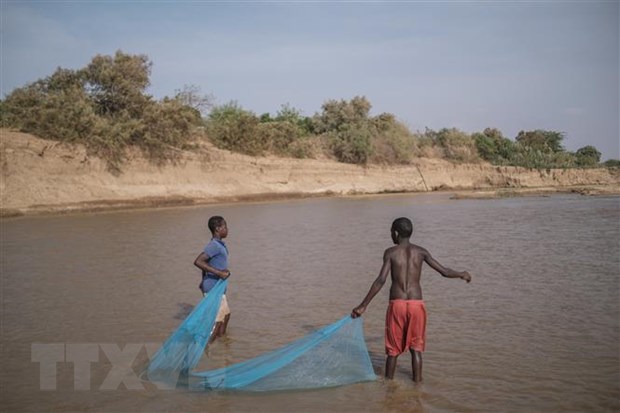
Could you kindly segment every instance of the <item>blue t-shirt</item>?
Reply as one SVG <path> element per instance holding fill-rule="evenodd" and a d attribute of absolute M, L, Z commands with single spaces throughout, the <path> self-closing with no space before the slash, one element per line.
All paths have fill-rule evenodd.
<path fill-rule="evenodd" d="M 226 244 L 221 240 L 213 237 L 208 244 L 204 247 L 203 253 L 207 256 L 209 265 L 219 270 L 227 270 L 229 265 L 228 260 L 228 250 Z M 208 293 L 215 285 L 220 278 L 216 275 L 208 272 L 203 271 L 201 289 L 204 293 Z"/>

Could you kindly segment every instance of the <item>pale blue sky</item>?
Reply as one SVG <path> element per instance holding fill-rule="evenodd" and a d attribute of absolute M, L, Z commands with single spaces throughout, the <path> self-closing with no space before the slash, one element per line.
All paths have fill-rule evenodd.
<path fill-rule="evenodd" d="M 147 54 L 153 63 L 149 92 L 159 99 L 191 83 L 214 95 L 218 104 L 234 100 L 254 113 L 275 112 L 286 102 L 309 115 L 319 112 L 323 101 L 365 95 L 373 105 L 372 114 L 391 112 L 413 129 L 455 127 L 471 133 L 495 126 L 513 140 L 519 130 L 546 129 L 566 132 L 565 147 L 572 151 L 589 144 L 596 146 L 606 159 L 620 157 L 619 119 L 620 9 L 618 1 L 593 1 L 361 2 L 303 2 L 111 1 L 2 1 L 1 95 L 51 73 L 58 67 L 81 69 L 97 54 L 113 54 L 118 48 L 128 53 Z"/>

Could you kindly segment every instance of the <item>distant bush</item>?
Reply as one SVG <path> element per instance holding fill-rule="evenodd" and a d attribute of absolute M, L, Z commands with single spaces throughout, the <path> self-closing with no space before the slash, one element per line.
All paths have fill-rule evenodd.
<path fill-rule="evenodd" d="M 267 123 L 259 123 L 256 130 L 257 138 L 260 141 L 265 142 L 266 149 L 270 152 L 278 155 L 285 156 L 289 154 L 289 145 L 290 145 L 301 136 L 301 132 L 297 124 L 286 121 L 275 121 Z"/>
<path fill-rule="evenodd" d="M 322 105 L 322 112 L 315 115 L 312 122 L 315 133 L 322 134 L 327 138 L 331 150 L 338 161 L 349 163 L 366 164 L 372 151 L 372 143 L 374 128 L 369 117 L 369 113 L 371 106 L 366 98 L 357 96 L 348 102 L 344 100 L 329 100 Z"/>
<path fill-rule="evenodd" d="M 346 163 L 361 164 L 366 164 L 371 153 L 371 136 L 370 132 L 364 125 L 356 124 L 348 124 L 342 126 L 338 132 L 328 132 L 326 135 L 329 140 L 330 148 L 338 161 Z"/>
<path fill-rule="evenodd" d="M 420 138 L 422 148 L 431 146 L 435 149 L 434 153 L 443 158 L 454 161 L 463 162 L 476 162 L 480 160 L 475 140 L 468 134 L 455 128 L 444 128 L 438 131 L 427 128 L 424 133 Z M 430 153 L 427 149 L 426 154 Z"/>
<path fill-rule="evenodd" d="M 372 163 L 391 164 L 406 164 L 410 163 L 417 148 L 415 139 L 406 126 L 396 120 L 392 114 L 383 113 L 371 119 L 376 132 L 374 139 L 372 141 L 372 153 L 368 160 Z"/>
<path fill-rule="evenodd" d="M 254 113 L 243 109 L 234 101 L 213 108 L 207 120 L 207 133 L 209 137 L 215 145 L 221 148 L 250 155 L 260 155 L 267 149 L 267 142 L 263 140 L 266 134 L 258 134 L 258 128 L 259 120 Z"/>
<path fill-rule="evenodd" d="M 564 134 L 556 131 L 538 130 L 534 130 L 532 131 L 520 131 L 515 139 L 517 143 L 521 145 L 543 153 L 556 153 L 564 151 L 562 144 L 564 138 Z"/>
<path fill-rule="evenodd" d="M 15 90 L 2 102 L 2 124 L 49 139 L 85 144 L 90 152 L 103 157 L 112 171 L 120 171 L 126 147 L 132 145 L 139 147 L 157 161 L 163 161 L 174 158 L 178 149 L 184 147 L 192 138 L 193 128 L 200 124 L 200 113 L 177 100 L 164 99 L 160 103 L 144 92 L 149 84 L 151 63 L 145 55 L 131 55 L 118 51 L 114 56 L 95 56 L 87 67 L 79 70 L 57 69 L 52 75 Z"/>
<path fill-rule="evenodd" d="M 281 110 L 273 118 L 269 113 L 265 113 L 258 117 L 252 112 L 245 110 L 235 102 L 230 102 L 213 108 L 206 121 L 208 135 L 215 145 L 221 148 L 250 155 L 261 155 L 265 153 L 270 153 L 282 156 L 307 157 L 314 153 L 309 142 L 299 142 L 304 136 L 308 135 L 308 119 L 301 116 L 301 112 L 288 105 L 283 105 Z"/>
<path fill-rule="evenodd" d="M 477 132 L 472 135 L 477 151 L 481 158 L 495 164 L 504 164 L 508 163 L 512 153 L 514 152 L 514 142 L 504 137 L 499 129 L 491 128 L 487 128 L 481 133 Z"/>
<path fill-rule="evenodd" d="M 606 161 L 602 164 L 604 167 L 613 168 L 620 168 L 620 160 L 616 159 L 611 159 Z"/>
<path fill-rule="evenodd" d="M 584 167 L 589 167 L 599 165 L 601 154 L 594 146 L 588 145 L 577 150 L 575 154 L 575 162 L 577 166 Z"/>
<path fill-rule="evenodd" d="M 151 104 L 146 107 L 142 119 L 143 126 L 141 127 L 143 132 L 141 136 L 134 136 L 135 141 L 131 140 L 130 142 L 144 149 L 151 157 L 154 160 L 160 161 L 172 157 L 175 151 L 189 148 L 189 139 L 195 127 L 202 124 L 199 112 L 194 108 L 186 105 L 175 99 L 165 99 L 156 104 Z"/>
<path fill-rule="evenodd" d="M 3 103 L 6 125 L 19 128 L 23 131 L 35 134 L 42 137 L 57 140 L 73 142 L 81 142 L 86 141 L 94 134 L 101 134 L 105 128 L 105 121 L 99 118 L 85 91 L 79 85 L 68 84 L 63 88 L 53 87 L 55 78 L 63 71 L 59 69 L 55 74 L 44 80 L 40 80 L 25 87 L 17 89 L 7 96 Z"/>
<path fill-rule="evenodd" d="M 565 150 L 562 144 L 565 135 L 561 132 L 544 130 L 520 131 L 514 142 L 506 138 L 496 129 L 487 128 L 481 133 L 472 134 L 478 152 L 482 158 L 496 165 L 508 165 L 539 169 L 586 167 L 593 167 L 599 165 L 601 153 L 593 147 L 589 145 L 579 149 L 574 153 Z"/>
<path fill-rule="evenodd" d="M 305 135 L 290 143 L 288 147 L 288 154 L 295 158 L 316 158 L 318 155 L 323 153 L 324 151 L 322 143 L 321 138 L 317 136 Z"/>

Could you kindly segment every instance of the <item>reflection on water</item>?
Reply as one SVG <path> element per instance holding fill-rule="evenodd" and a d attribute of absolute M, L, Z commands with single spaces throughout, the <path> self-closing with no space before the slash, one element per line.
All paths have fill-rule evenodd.
<path fill-rule="evenodd" d="M 483 411 L 620 411 L 620 198 L 567 196 L 493 200 L 452 201 L 442 194 L 313 200 L 13 219 L 2 221 L 2 406 L 7 411 L 364 411 L 474 412 Z M 90 366 L 90 391 L 74 390 L 74 369 L 72 363 L 57 363 L 55 391 L 40 391 L 40 364 L 31 362 L 32 343 L 88 343 L 124 345 L 162 342 L 201 298 L 197 286 L 200 275 L 192 262 L 207 240 L 206 219 L 215 213 L 227 217 L 232 276 L 228 293 L 232 314 L 228 338 L 214 343 L 198 368 L 217 368 L 270 351 L 346 315 L 363 298 L 380 267 L 383 250 L 390 245 L 389 228 L 394 217 L 407 216 L 414 219 L 414 241 L 428 248 L 443 265 L 472 272 L 472 284 L 444 278 L 426 268 L 422 281 L 429 317 L 427 351 L 424 356 L 424 385 L 415 388 L 410 381 L 411 368 L 409 355 L 400 357 L 395 379 L 329 389 L 261 394 L 165 391 L 145 382 L 143 390 L 104 390 L 100 389 L 114 365 L 103 350 Z M 381 376 L 384 367 L 383 326 L 388 290 L 387 285 L 365 312 L 365 334 L 375 371 Z M 126 362 L 137 368 L 146 356 L 145 350 Z"/>

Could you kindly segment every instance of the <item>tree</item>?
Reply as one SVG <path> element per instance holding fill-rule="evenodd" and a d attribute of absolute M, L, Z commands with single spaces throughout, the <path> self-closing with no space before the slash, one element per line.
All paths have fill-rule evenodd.
<path fill-rule="evenodd" d="M 95 56 L 87 67 L 80 72 L 86 82 L 86 90 L 93 100 L 96 106 L 97 113 L 106 116 L 115 116 L 126 110 L 130 117 L 140 117 L 146 104 L 151 98 L 144 92 L 150 83 L 149 78 L 152 64 L 146 55 L 132 55 L 126 54 L 119 50 L 115 53 L 114 57 L 99 55 Z"/>
<path fill-rule="evenodd" d="M 355 96 L 350 102 L 343 100 L 338 101 L 334 100 L 329 100 L 322 105 L 322 113 L 319 115 L 315 115 L 314 124 L 315 122 L 315 132 L 320 133 L 342 130 L 348 128 L 353 124 L 363 124 L 369 122 L 369 112 L 371 108 L 370 102 L 364 97 Z"/>
<path fill-rule="evenodd" d="M 175 99 L 166 98 L 157 102 L 144 92 L 148 86 L 151 63 L 146 55 L 131 55 L 118 51 L 114 56 L 96 55 L 87 67 L 77 70 L 58 68 L 52 75 L 15 90 L 7 96 L 0 107 L 3 125 L 16 127 L 23 131 L 35 134 L 43 138 L 82 143 L 93 153 L 105 159 L 110 170 L 119 172 L 127 145 L 134 145 L 151 155 L 151 159 L 159 162 L 175 158 L 179 148 L 184 148 L 193 138 L 193 130 L 201 121 L 199 112 Z"/>
<path fill-rule="evenodd" d="M 496 164 L 504 164 L 509 160 L 514 152 L 514 143 L 510 140 L 504 137 L 500 130 L 494 128 L 485 128 L 482 133 L 477 132 L 472 135 L 477 150 L 481 158 Z"/>
<path fill-rule="evenodd" d="M 596 165 L 600 162 L 601 154 L 594 146 L 588 145 L 577 150 L 575 154 L 576 158 L 576 164 L 579 166 L 591 166 Z"/>
<path fill-rule="evenodd" d="M 202 116 L 206 116 L 211 108 L 213 107 L 214 97 L 210 94 L 202 94 L 200 86 L 192 85 L 184 85 L 182 89 L 175 90 L 175 98 L 182 104 L 198 111 Z"/>
<path fill-rule="evenodd" d="M 259 118 L 252 112 L 245 110 L 234 101 L 232 101 L 226 104 L 214 107 L 210 113 L 207 122 L 207 131 L 210 138 L 218 147 L 251 155 L 261 155 L 266 148 L 266 143 L 258 140 L 257 127 L 259 123 Z"/>
<path fill-rule="evenodd" d="M 328 138 L 329 144 L 336 158 L 342 162 L 363 164 L 367 162 L 372 150 L 372 141 L 376 135 L 376 127 L 368 116 L 372 104 L 364 97 L 356 96 L 348 102 L 344 100 L 329 100 L 322 105 L 323 113 L 315 115 L 313 122 L 313 130 L 317 133 L 323 133 Z"/>
<path fill-rule="evenodd" d="M 287 103 L 282 105 L 280 110 L 276 114 L 275 121 L 287 121 L 293 124 L 299 124 L 302 120 L 302 111 L 295 108 Z"/>
<path fill-rule="evenodd" d="M 517 143 L 545 153 L 552 153 L 565 151 L 564 150 L 562 143 L 564 136 L 563 132 L 540 130 L 535 130 L 533 131 L 520 131 L 516 139 Z"/>

